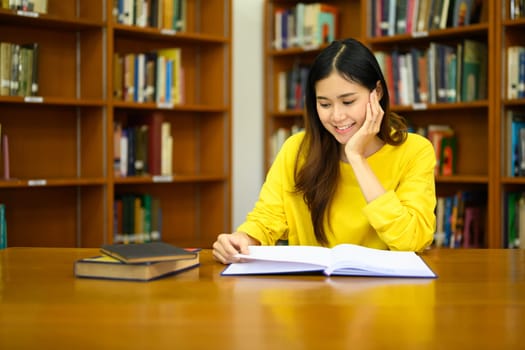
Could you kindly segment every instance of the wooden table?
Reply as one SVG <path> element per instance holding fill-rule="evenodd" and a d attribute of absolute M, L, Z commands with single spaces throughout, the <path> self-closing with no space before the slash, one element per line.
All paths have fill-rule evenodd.
<path fill-rule="evenodd" d="M 201 267 L 177 275 L 150 282 L 130 282 L 74 278 L 73 263 L 76 259 L 96 255 L 97 249 L 39 248 L 9 248 L 0 252 L 0 349 L 179 349 L 448 349 L 525 349 L 525 250 L 432 250 L 423 254 L 423 258 L 440 277 L 434 279 L 367 278 L 310 276 L 256 276 L 228 277 L 219 275 L 224 266 L 212 261 L 210 250 L 201 252 Z"/>

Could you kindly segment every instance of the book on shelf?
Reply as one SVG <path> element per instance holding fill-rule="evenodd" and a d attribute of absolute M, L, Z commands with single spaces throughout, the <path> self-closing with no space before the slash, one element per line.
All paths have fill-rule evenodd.
<path fill-rule="evenodd" d="M 10 165 L 9 150 L 8 137 L 5 133 L 1 135 L 1 150 L 3 165 L 3 179 L 5 180 L 9 180 L 10 178 Z"/>
<path fill-rule="evenodd" d="M 136 10 L 135 18 L 129 24 L 143 27 L 147 26 L 167 30 L 180 31 L 184 31 L 186 27 L 186 0 L 174 0 L 170 1 L 150 0 L 135 0 L 144 6 L 136 6 Z"/>
<path fill-rule="evenodd" d="M 182 52 L 180 48 L 165 48 L 157 51 L 157 55 L 163 57 L 166 65 L 165 68 L 166 77 L 165 86 L 165 94 L 164 98 L 167 103 L 179 104 L 183 102 L 181 90 L 183 84 L 182 79 Z"/>
<path fill-rule="evenodd" d="M 503 238 L 503 246 L 507 248 L 515 248 L 519 247 L 518 225 L 519 217 L 518 205 L 519 199 L 522 195 L 521 193 L 517 192 L 505 192 L 505 214 L 506 212 L 505 230 L 506 234 Z"/>
<path fill-rule="evenodd" d="M 525 3 L 521 0 L 510 0 L 509 3 L 510 8 L 509 11 L 509 18 L 512 19 L 517 19 L 523 17 L 525 14 Z"/>
<path fill-rule="evenodd" d="M 450 135 L 441 137 L 440 153 L 439 164 L 439 174 L 444 176 L 448 176 L 453 175 L 456 173 L 457 143 L 457 139 L 455 135 Z"/>
<path fill-rule="evenodd" d="M 270 143 L 270 159 L 274 160 L 282 146 L 288 137 L 299 132 L 304 129 L 300 126 L 295 124 L 288 128 L 284 127 L 280 127 L 275 130 L 271 136 Z"/>
<path fill-rule="evenodd" d="M 466 207 L 464 213 L 464 229 L 462 237 L 463 240 L 462 245 L 465 248 L 477 248 L 482 247 L 483 239 L 483 231 L 482 222 L 484 215 L 482 207 Z"/>
<path fill-rule="evenodd" d="M 237 254 L 245 261 L 228 265 L 221 275 L 247 275 L 270 274 L 317 273 L 322 273 L 328 276 L 334 275 L 347 276 L 403 277 L 432 278 L 437 277 L 421 257 L 414 252 L 382 250 L 350 244 L 341 244 L 332 248 L 313 246 L 249 246 L 249 254 Z"/>
<path fill-rule="evenodd" d="M 157 76 L 156 78 L 158 56 L 157 52 L 146 52 L 145 55 L 145 75 L 144 98 L 144 102 L 156 102 L 156 90 L 155 92 Z"/>
<path fill-rule="evenodd" d="M 164 122 L 164 114 L 158 111 L 154 111 L 146 114 L 136 115 L 132 116 L 132 123 L 137 126 L 147 126 L 147 135 L 144 135 L 147 140 L 145 147 L 147 163 L 146 165 L 147 171 L 150 175 L 161 175 L 162 171 L 161 165 L 162 149 L 162 125 Z"/>
<path fill-rule="evenodd" d="M 370 12 L 371 18 L 369 22 L 371 24 L 370 33 L 374 36 L 389 36 L 410 33 L 424 33 L 430 30 L 437 30 L 452 27 L 465 26 L 479 22 L 483 15 L 483 11 L 487 12 L 487 7 L 482 0 L 382 0 L 377 1 L 370 1 Z"/>
<path fill-rule="evenodd" d="M 426 135 L 428 139 L 433 143 L 436 159 L 435 175 L 445 175 L 442 173 L 443 169 L 443 156 L 449 155 L 448 152 L 452 151 L 451 157 L 455 157 L 455 149 L 456 151 L 455 140 L 454 143 L 453 148 L 449 149 L 445 155 L 442 151 L 442 141 L 444 137 L 454 138 L 454 131 L 449 125 L 439 124 L 431 124 L 427 126 Z M 450 170 L 455 171 L 454 166 L 457 162 L 453 162 L 448 164 L 450 167 L 445 169 L 448 173 Z M 453 161 L 454 158 L 446 160 L 449 161 Z"/>
<path fill-rule="evenodd" d="M 506 117 L 507 149 L 506 147 L 508 176 L 514 177 L 525 175 L 525 114 L 512 110 L 508 110 Z"/>
<path fill-rule="evenodd" d="M 465 26 L 471 24 L 471 14 L 473 7 L 473 0 L 456 0 L 454 5 L 453 20 L 453 26 L 456 27 L 461 26 Z"/>
<path fill-rule="evenodd" d="M 26 12 L 30 12 L 47 13 L 47 8 L 48 0 L 4 0 L 0 2 L 1 8 L 16 10 L 18 10 Z"/>
<path fill-rule="evenodd" d="M 293 6 L 279 6 L 274 8 L 273 19 L 273 48 L 279 50 L 294 47 L 317 47 L 324 44 L 328 44 L 336 38 L 338 34 L 338 22 L 339 8 L 326 2 L 304 3 L 300 2 Z"/>
<path fill-rule="evenodd" d="M 3 249 L 7 247 L 7 224 L 5 212 L 6 210 L 5 204 L 1 203 L 0 204 L 0 249 Z"/>
<path fill-rule="evenodd" d="M 181 104 L 184 100 L 184 93 L 182 90 L 184 87 L 184 70 L 182 66 L 182 53 L 180 48 L 166 48 L 155 51 L 137 53 L 115 53 L 112 60 L 114 66 L 113 77 L 114 84 L 113 91 L 113 95 L 116 100 L 141 103 L 148 102 L 153 102 L 165 104 Z"/>
<path fill-rule="evenodd" d="M 161 125 L 161 175 L 169 176 L 173 174 L 173 138 L 171 130 L 171 123 L 167 121 L 163 121 Z"/>
<path fill-rule="evenodd" d="M 434 238 L 433 245 L 437 247 L 443 247 L 445 239 L 444 218 L 445 212 L 444 214 L 445 208 L 445 197 L 441 196 L 437 197 L 435 213 L 436 217 L 436 229 L 434 234 Z"/>
<path fill-rule="evenodd" d="M 517 246 L 517 247 L 521 249 L 525 249 L 525 197 L 523 194 L 519 197 L 518 204 L 518 218 L 519 216 L 518 223 Z"/>
<path fill-rule="evenodd" d="M 338 27 L 338 20 L 339 10 L 337 6 L 331 5 L 327 3 L 320 3 L 318 13 L 317 24 L 315 30 L 317 38 L 315 40 L 317 44 L 321 45 L 326 44 L 330 44 L 336 38 Z"/>
<path fill-rule="evenodd" d="M 428 32 L 429 28 L 429 18 L 431 10 L 431 1 L 419 1 L 419 2 L 416 25 L 416 32 Z"/>
<path fill-rule="evenodd" d="M 0 96 L 10 96 L 11 78 L 11 66 L 12 48 L 12 44 L 7 42 L 0 42 Z"/>
<path fill-rule="evenodd" d="M 487 89 L 486 85 L 487 73 L 487 46 L 485 43 L 473 40 L 467 39 L 463 41 L 463 49 L 461 85 L 461 101 L 466 102 L 485 99 Z"/>
<path fill-rule="evenodd" d="M 525 97 L 525 46 L 514 45 L 507 47 L 507 99 L 515 99 L 519 97 L 519 93 L 520 94 Z"/>
<path fill-rule="evenodd" d="M 125 263 L 117 259 L 104 255 L 80 259 L 75 261 L 74 268 L 75 277 L 89 278 L 106 279 L 145 281 L 149 281 L 182 272 L 200 265 L 199 252 L 197 252 L 184 259 L 166 261 L 134 263 L 133 264 Z"/>
<path fill-rule="evenodd" d="M 149 129 L 148 125 L 143 124 L 133 127 L 133 131 L 135 134 L 134 138 L 135 142 L 134 146 L 135 148 L 134 152 L 135 156 L 134 162 L 133 162 L 135 170 L 135 175 L 144 175 L 149 173 L 148 164 L 148 146 L 149 142 L 148 139 Z"/>
<path fill-rule="evenodd" d="M 448 196 L 438 196 L 436 210 L 436 228 L 434 244 L 435 247 L 460 248 L 481 248 L 483 245 L 483 240 L 485 229 L 484 225 L 486 205 L 486 192 L 482 191 L 457 191 L 456 193 Z"/>
<path fill-rule="evenodd" d="M 150 243 L 120 244 L 110 244 L 102 245 L 100 249 L 101 253 L 114 258 L 125 263 L 153 262 L 185 259 L 194 258 L 197 252 L 178 247 L 168 243 L 162 242 L 152 242 Z"/>
<path fill-rule="evenodd" d="M 39 92 L 38 75 L 38 67 L 39 47 L 38 43 L 19 44 L 4 42 L 0 42 L 0 95 L 7 96 L 34 96 Z"/>
<path fill-rule="evenodd" d="M 172 173 L 171 156 L 172 158 L 172 144 L 170 126 L 170 122 L 165 122 L 162 112 L 152 112 L 148 113 L 132 114 L 127 115 L 127 124 L 120 120 L 115 120 L 113 129 L 114 135 L 114 169 L 116 176 L 147 175 L 167 175 Z M 162 163 L 163 155 L 165 158 L 165 168 L 163 173 Z"/>
<path fill-rule="evenodd" d="M 159 199 L 148 194 L 131 194 L 118 194 L 115 199 L 114 204 L 113 237 L 113 242 L 117 244 L 142 243 L 161 241 L 162 231 L 162 212 Z"/>
<path fill-rule="evenodd" d="M 121 147 L 122 125 L 122 123 L 118 121 L 115 121 L 113 127 L 113 167 L 114 175 L 118 178 L 121 174 L 121 160 L 122 162 L 121 156 L 122 152 Z"/>
<path fill-rule="evenodd" d="M 408 2 L 410 1 L 404 0 L 397 0 L 395 6 L 395 19 L 394 17 L 395 25 L 395 33 L 398 34 L 403 34 L 407 32 L 408 14 L 409 9 L 408 8 Z"/>
<path fill-rule="evenodd" d="M 506 227 L 505 226 L 506 235 L 503 243 L 505 248 L 516 248 L 525 249 L 525 193 L 521 192 L 507 192 L 505 195 Z"/>

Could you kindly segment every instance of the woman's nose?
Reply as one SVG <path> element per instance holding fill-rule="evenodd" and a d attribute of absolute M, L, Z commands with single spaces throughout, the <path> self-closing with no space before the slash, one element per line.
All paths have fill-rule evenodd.
<path fill-rule="evenodd" d="M 336 121 L 345 119 L 345 112 L 343 107 L 335 105 L 333 109 L 333 119 L 336 120 Z"/>

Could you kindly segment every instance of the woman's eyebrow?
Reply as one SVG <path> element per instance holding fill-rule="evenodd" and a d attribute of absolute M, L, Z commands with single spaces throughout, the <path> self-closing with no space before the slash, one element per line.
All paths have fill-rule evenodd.
<path fill-rule="evenodd" d="M 356 92 L 348 92 L 350 93 L 345 93 L 337 96 L 338 99 L 349 97 L 356 94 Z M 324 99 L 328 100 L 330 98 L 322 96 L 317 96 L 318 101 L 320 99 Z"/>

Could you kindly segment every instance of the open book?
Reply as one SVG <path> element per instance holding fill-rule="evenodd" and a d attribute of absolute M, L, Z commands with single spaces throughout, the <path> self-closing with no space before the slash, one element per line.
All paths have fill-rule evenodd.
<path fill-rule="evenodd" d="M 333 275 L 364 276 L 397 277 L 410 277 L 433 278 L 438 276 L 430 269 L 420 256 L 413 252 L 381 250 L 350 244 L 341 244 L 332 248 L 309 246 L 249 246 L 250 255 L 237 254 L 245 261 L 228 265 L 221 274 L 225 275 L 266 274 L 321 272 L 328 276 Z"/>

